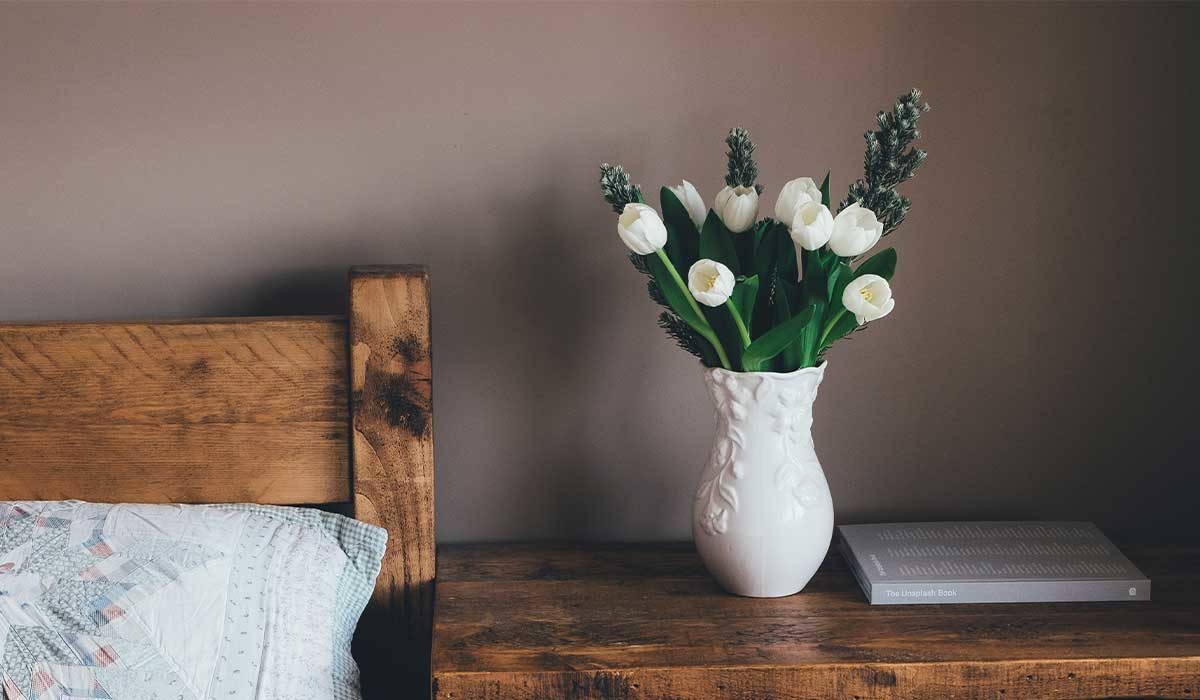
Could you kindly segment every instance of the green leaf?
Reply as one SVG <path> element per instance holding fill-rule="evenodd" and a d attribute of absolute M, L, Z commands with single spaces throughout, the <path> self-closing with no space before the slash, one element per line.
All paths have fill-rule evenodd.
<path fill-rule="evenodd" d="M 897 261 L 897 254 L 894 248 L 887 248 L 873 256 L 861 264 L 855 272 L 854 278 L 860 276 L 867 274 L 875 274 L 889 280 L 892 278 L 895 272 Z"/>
<path fill-rule="evenodd" d="M 700 305 L 703 314 L 715 335 L 722 344 L 734 368 L 738 367 L 742 344 L 739 332 L 728 309 L 724 305 L 717 307 L 710 307 L 706 305 Z"/>
<path fill-rule="evenodd" d="M 759 277 L 755 275 L 738 282 L 735 286 L 731 298 L 740 315 L 745 323 L 749 324 L 752 316 L 759 289 Z"/>
<path fill-rule="evenodd" d="M 814 307 L 807 307 L 804 311 L 772 329 L 756 340 L 743 352 L 741 365 L 743 371 L 764 371 L 767 367 L 770 360 L 779 354 L 789 345 L 797 340 L 802 330 L 812 319 L 815 311 Z"/>
<path fill-rule="evenodd" d="M 775 261 L 774 254 L 776 235 L 776 227 L 767 225 L 762 231 L 760 236 L 756 230 L 756 241 L 754 268 L 757 275 L 764 280 L 768 278 L 772 265 Z"/>
<path fill-rule="evenodd" d="M 828 298 L 828 278 L 824 269 L 821 265 L 819 251 L 813 251 L 808 254 L 803 278 L 801 282 L 801 305 L 808 306 L 818 303 L 825 304 Z"/>
<path fill-rule="evenodd" d="M 855 315 L 842 309 L 843 313 L 834 324 L 830 332 L 825 341 L 818 350 L 818 354 L 830 346 L 856 329 L 858 325 Z"/>
<path fill-rule="evenodd" d="M 809 323 L 805 325 L 800 334 L 800 339 L 798 343 L 803 353 L 801 367 L 814 366 L 819 349 L 818 345 L 824 326 L 824 320 L 826 304 L 822 298 L 809 307 L 814 310 Z"/>
<path fill-rule="evenodd" d="M 830 308 L 833 312 L 842 307 L 841 300 L 842 294 L 848 284 L 854 276 L 854 271 L 844 262 L 838 261 L 830 274 L 828 283 L 829 291 L 828 301 L 830 305 Z"/>
<path fill-rule="evenodd" d="M 831 203 L 830 194 L 830 174 L 832 173 L 828 170 L 823 182 L 820 187 L 821 197 L 822 195 L 822 204 L 827 207 L 830 207 Z"/>
<path fill-rule="evenodd" d="M 795 296 L 795 285 L 779 279 L 779 287 L 772 303 L 772 325 L 777 326 L 789 320 L 791 316 L 789 298 Z M 786 372 L 798 369 L 802 366 L 803 358 L 803 348 L 797 340 L 787 345 L 775 359 L 775 370 Z"/>
<path fill-rule="evenodd" d="M 698 259 L 699 233 L 685 207 L 668 187 L 662 187 L 660 191 L 660 200 L 664 222 L 668 232 L 667 253 L 678 269 L 687 270 Z"/>
<path fill-rule="evenodd" d="M 764 229 L 756 248 L 754 267 L 754 272 L 760 281 L 760 285 L 765 293 L 758 296 L 755 308 L 750 317 L 746 319 L 753 337 L 769 329 L 772 324 L 771 309 L 771 285 L 773 280 L 772 267 L 774 260 L 770 253 L 775 241 L 774 226 L 769 226 Z"/>
<path fill-rule="evenodd" d="M 790 319 L 791 315 L 790 305 L 786 294 L 781 289 L 777 289 L 774 298 L 770 300 L 768 312 L 769 316 L 768 320 L 760 334 L 764 333 Z M 774 359 L 772 368 L 776 371 L 788 371 L 787 363 L 790 345 Z M 780 280 L 776 284 L 783 284 Z"/>
<path fill-rule="evenodd" d="M 875 274 L 889 280 L 894 276 L 897 262 L 897 255 L 894 248 L 886 248 L 862 263 L 857 270 L 851 271 L 845 261 L 838 262 L 829 298 L 831 318 L 837 318 L 825 339 L 815 351 L 818 355 L 834 343 L 855 330 L 858 326 L 855 316 L 844 308 L 841 301 L 842 294 L 851 280 L 866 274 Z"/>
<path fill-rule="evenodd" d="M 768 217 L 758 222 L 753 230 L 754 238 L 754 250 L 757 252 L 766 234 L 772 230 L 775 224 L 774 220 Z"/>
<path fill-rule="evenodd" d="M 730 233 L 715 213 L 710 209 L 699 236 L 699 258 L 710 259 L 720 262 L 727 266 L 736 277 L 742 273 L 733 239 L 734 234 Z"/>
<path fill-rule="evenodd" d="M 759 277 L 763 293 L 759 295 L 759 300 L 753 317 L 752 330 L 756 336 L 766 332 L 774 323 L 771 306 L 777 295 L 776 289 L 770 285 L 778 285 L 779 281 L 786 282 L 793 291 L 796 287 L 797 273 L 796 251 L 786 227 L 768 219 L 769 225 L 765 227 L 763 234 L 755 253 L 754 271 Z"/>
<path fill-rule="evenodd" d="M 689 293 L 676 283 L 662 259 L 656 253 L 642 257 L 646 265 L 668 305 L 680 318 L 716 348 L 718 342 L 724 351 L 735 351 L 741 348 L 740 340 L 727 312 L 722 315 L 726 318 L 722 319 L 715 313 L 717 309 L 702 307 L 703 311 L 699 315 L 689 301 Z M 731 363 L 731 369 L 739 365 Z"/>
<path fill-rule="evenodd" d="M 766 227 L 755 251 L 755 271 L 764 281 L 769 277 L 772 266 L 777 268 L 781 277 L 791 282 L 795 281 L 798 276 L 795 247 L 785 226 L 768 219 L 770 225 Z"/>
<path fill-rule="evenodd" d="M 642 257 L 656 284 L 672 310 L 691 327 L 701 333 L 711 333 L 711 329 L 705 319 L 697 315 L 691 304 L 683 295 L 684 293 L 674 281 L 662 260 L 656 254 L 650 254 Z"/>
<path fill-rule="evenodd" d="M 753 271 L 755 263 L 755 256 L 756 234 L 752 229 L 738 234 L 732 234 L 732 238 L 739 263 L 740 269 L 748 273 Z"/>

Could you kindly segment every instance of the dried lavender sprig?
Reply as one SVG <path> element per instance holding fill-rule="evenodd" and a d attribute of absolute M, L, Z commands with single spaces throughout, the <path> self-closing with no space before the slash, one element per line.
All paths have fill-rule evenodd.
<path fill-rule="evenodd" d="M 883 235 L 887 235 L 902 223 L 911 206 L 911 201 L 894 190 L 898 185 L 911 178 L 926 158 L 926 151 L 909 146 L 921 136 L 917 126 L 920 115 L 929 110 L 929 104 L 921 102 L 922 92 L 914 87 L 907 94 L 900 96 L 890 112 L 879 112 L 876 117 L 878 130 L 865 133 L 864 177 L 851 184 L 847 195 L 839 204 L 838 211 L 856 201 L 873 212 L 884 227 Z"/>
<path fill-rule="evenodd" d="M 603 163 L 600 167 L 600 184 L 605 201 L 609 203 L 615 212 L 620 214 L 628 203 L 643 201 L 640 186 L 631 184 L 630 177 L 622 166 Z"/>
<path fill-rule="evenodd" d="M 757 147 L 751 140 L 747 130 L 741 127 L 735 127 L 730 130 L 725 142 L 730 150 L 726 153 L 728 161 L 725 181 L 728 186 L 733 187 L 741 186 L 746 187 L 754 187 L 760 195 L 763 190 L 762 185 L 756 183 L 758 175 L 758 166 L 752 155 Z"/>
<path fill-rule="evenodd" d="M 676 344 L 680 348 L 700 359 L 707 364 L 709 360 L 705 358 L 702 348 L 708 343 L 702 338 L 685 322 L 674 314 L 663 311 L 658 318 L 658 324 Z"/>

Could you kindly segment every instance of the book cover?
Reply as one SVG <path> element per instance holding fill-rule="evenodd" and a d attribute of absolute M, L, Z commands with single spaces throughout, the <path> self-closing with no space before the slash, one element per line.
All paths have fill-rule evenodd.
<path fill-rule="evenodd" d="M 915 604 L 1099 601 L 1134 601 L 1150 599 L 1150 580 L 1120 552 L 1094 524 L 1087 522 L 945 522 L 848 525 L 838 526 L 843 556 L 871 604 Z"/>

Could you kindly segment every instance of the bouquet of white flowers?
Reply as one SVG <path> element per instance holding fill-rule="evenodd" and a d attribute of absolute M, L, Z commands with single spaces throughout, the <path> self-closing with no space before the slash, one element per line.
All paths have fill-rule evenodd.
<path fill-rule="evenodd" d="M 865 176 L 853 183 L 833 214 L 827 173 L 820 186 L 810 176 L 791 180 L 780 189 L 772 217 L 758 218 L 763 185 L 758 184 L 753 145 L 745 129 L 733 128 L 726 139 L 728 163 L 725 185 L 708 208 L 691 182 L 660 189 L 661 214 L 646 203 L 640 189 L 619 165 L 602 164 L 600 180 L 605 199 L 619 215 L 617 231 L 637 268 L 650 276 L 649 295 L 665 308 L 659 324 L 684 348 L 708 366 L 743 372 L 771 371 L 786 372 L 818 365 L 829 346 L 866 323 L 889 314 L 895 305 L 890 284 L 898 260 L 894 248 L 887 248 L 859 263 L 858 259 L 902 223 L 911 201 L 894 190 L 922 164 L 927 153 L 910 145 L 919 135 L 917 120 L 928 108 L 915 88 L 899 98 L 892 111 L 877 114 L 877 130 L 866 132 Z"/>

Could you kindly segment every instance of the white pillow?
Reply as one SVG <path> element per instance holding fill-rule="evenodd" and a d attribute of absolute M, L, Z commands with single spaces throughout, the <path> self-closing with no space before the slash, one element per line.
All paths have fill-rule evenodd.
<path fill-rule="evenodd" d="M 360 699 L 358 671 L 349 650 L 356 623 L 373 589 L 388 534 L 384 530 L 338 515 L 309 509 L 248 505 L 113 505 L 67 502 L 0 502 L 0 699 L 17 700 L 69 697 L 121 700 L 262 700 L 288 698 Z"/>

